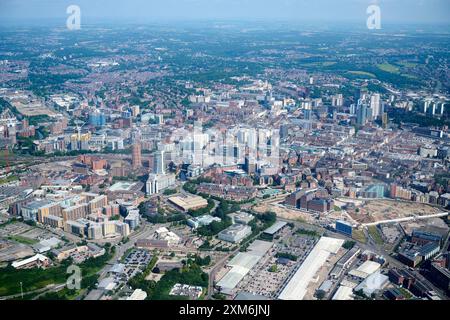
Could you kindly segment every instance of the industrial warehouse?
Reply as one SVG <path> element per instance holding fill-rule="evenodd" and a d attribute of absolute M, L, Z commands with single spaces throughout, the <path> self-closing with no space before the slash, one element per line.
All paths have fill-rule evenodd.
<path fill-rule="evenodd" d="M 238 254 L 226 265 L 231 268 L 221 280 L 217 283 L 217 287 L 220 288 L 221 292 L 227 294 L 232 294 L 234 289 L 237 285 L 247 274 L 272 247 L 273 243 L 259 240 L 257 240 L 252 243 L 247 252 L 242 252 Z"/>
<path fill-rule="evenodd" d="M 344 240 L 325 237 L 322 237 L 289 282 L 286 285 L 279 296 L 279 299 L 284 300 L 302 300 L 306 294 L 308 286 L 313 280 L 318 271 L 327 261 L 330 255 L 336 254 L 344 242 Z"/>

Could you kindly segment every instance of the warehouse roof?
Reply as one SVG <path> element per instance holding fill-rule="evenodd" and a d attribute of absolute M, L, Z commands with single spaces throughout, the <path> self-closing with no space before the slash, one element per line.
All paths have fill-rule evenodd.
<path fill-rule="evenodd" d="M 353 289 L 349 287 L 341 285 L 336 292 L 332 298 L 332 300 L 353 300 L 353 298 L 352 293 Z"/>
<path fill-rule="evenodd" d="M 221 288 L 223 293 L 230 293 L 245 276 L 258 262 L 268 251 L 272 247 L 273 243 L 259 240 L 255 240 L 249 247 L 247 252 L 240 252 L 227 264 L 233 268 L 216 284 Z"/>
<path fill-rule="evenodd" d="M 270 227 L 265 230 L 264 229 L 264 233 L 272 235 L 274 234 L 283 228 L 287 223 L 287 222 L 282 221 L 278 221 Z"/>
<path fill-rule="evenodd" d="M 278 298 L 282 300 L 302 300 L 307 291 L 307 287 L 319 270 L 325 263 L 331 254 L 336 254 L 344 242 L 344 240 L 326 237 L 322 237 L 309 254 L 300 267 L 280 294 Z"/>
<path fill-rule="evenodd" d="M 383 275 L 378 271 L 374 273 L 373 273 L 369 276 L 360 284 L 355 288 L 355 291 L 363 290 L 364 293 L 368 296 L 369 296 L 373 293 L 378 290 L 380 290 L 386 285 L 389 280 L 388 276 Z"/>
<path fill-rule="evenodd" d="M 365 279 L 366 278 L 370 275 L 377 271 L 381 268 L 380 264 L 376 262 L 368 260 L 369 261 L 366 261 L 360 266 L 356 269 L 350 271 L 349 273 L 350 275 Z"/>

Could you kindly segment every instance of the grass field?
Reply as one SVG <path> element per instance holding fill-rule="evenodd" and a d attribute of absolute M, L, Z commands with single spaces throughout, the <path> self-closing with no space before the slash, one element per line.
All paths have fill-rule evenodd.
<path fill-rule="evenodd" d="M 395 74 L 399 74 L 400 72 L 400 71 L 399 67 L 393 65 L 388 63 L 384 63 L 382 64 L 378 64 L 377 66 L 380 70 L 391 73 Z"/>
<path fill-rule="evenodd" d="M 352 233 L 352 238 L 357 241 L 362 243 L 366 243 L 367 241 L 366 237 L 365 236 L 363 231 L 361 230 L 356 230 L 354 229 Z"/>
<path fill-rule="evenodd" d="M 7 296 L 21 293 L 20 282 L 22 282 L 24 292 L 32 291 L 44 288 L 51 284 L 60 284 L 65 283 L 69 275 L 67 269 L 71 263 L 69 260 L 65 260 L 61 265 L 44 269 L 39 268 L 25 269 L 15 269 L 11 266 L 0 269 L 0 296 Z M 102 256 L 95 258 L 91 258 L 78 265 L 82 271 L 82 288 L 86 288 L 97 281 L 98 277 L 98 273 L 108 262 L 114 254 L 114 246 Z M 77 295 L 77 292 L 66 292 L 62 291 L 58 296 L 67 296 L 64 298 L 70 298 Z"/>
<path fill-rule="evenodd" d="M 354 75 L 366 76 L 371 78 L 375 78 L 377 77 L 373 74 L 368 72 L 362 71 L 348 71 L 347 73 Z"/>
<path fill-rule="evenodd" d="M 384 242 L 376 226 L 369 226 L 368 229 L 368 231 L 371 237 L 375 242 L 375 243 L 379 245 L 383 245 L 384 243 Z"/>
<path fill-rule="evenodd" d="M 67 267 L 56 267 L 45 270 L 37 268 L 31 269 L 25 269 L 17 270 L 11 267 L 9 267 L 0 270 L 0 296 L 5 296 L 20 293 L 20 282 L 22 282 L 24 292 L 31 291 L 43 288 L 51 284 L 57 284 L 64 283 L 67 277 L 66 270 Z"/>
<path fill-rule="evenodd" d="M 418 65 L 419 64 L 410 62 L 404 61 L 397 63 L 407 68 L 414 68 L 418 66 Z"/>
<path fill-rule="evenodd" d="M 23 244 L 32 245 L 38 243 L 39 241 L 25 237 L 24 237 L 17 235 L 13 235 L 15 236 L 10 236 L 8 237 L 9 239 Z"/>

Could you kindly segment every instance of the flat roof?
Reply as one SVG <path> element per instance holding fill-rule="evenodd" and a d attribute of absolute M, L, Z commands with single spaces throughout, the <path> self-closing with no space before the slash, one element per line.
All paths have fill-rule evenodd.
<path fill-rule="evenodd" d="M 344 240 L 340 239 L 325 237 L 321 237 L 320 239 L 291 279 L 280 294 L 278 298 L 282 300 L 302 300 L 307 292 L 307 287 L 319 270 L 326 262 L 331 254 L 336 254 L 344 242 Z"/>
<path fill-rule="evenodd" d="M 236 296 L 234 300 L 270 300 L 269 298 L 262 295 L 255 294 L 248 292 L 239 292 Z"/>
<path fill-rule="evenodd" d="M 198 196 L 192 196 L 184 197 L 177 196 L 167 199 L 172 203 L 186 211 L 190 209 L 202 206 L 206 207 L 208 205 L 208 201 L 202 197 Z"/>
<path fill-rule="evenodd" d="M 118 191 L 130 191 L 136 184 L 136 182 L 118 182 L 109 188 L 109 191 L 113 191 L 111 192 Z"/>
<path fill-rule="evenodd" d="M 366 278 L 377 271 L 381 268 L 381 264 L 378 263 L 373 261 L 367 260 L 360 266 L 356 269 L 350 271 L 349 274 L 352 275 L 362 278 Z"/>
<path fill-rule="evenodd" d="M 287 222 L 282 221 L 278 221 L 270 227 L 265 230 L 264 229 L 264 233 L 272 235 L 279 231 L 281 229 L 286 225 L 287 225 Z"/>
<path fill-rule="evenodd" d="M 362 282 L 355 288 L 355 291 L 363 290 L 363 291 L 366 295 L 370 295 L 374 292 L 379 290 L 383 288 L 389 280 L 388 276 L 382 274 L 378 271 L 370 275 Z"/>
<path fill-rule="evenodd" d="M 233 268 L 216 284 L 222 288 L 222 292 L 226 293 L 230 293 L 245 276 L 258 262 L 269 250 L 273 245 L 274 243 L 260 240 L 255 240 L 249 247 L 247 252 L 241 252 L 236 255 L 227 265 Z"/>
<path fill-rule="evenodd" d="M 341 285 L 336 292 L 332 298 L 332 300 L 353 300 L 352 293 L 353 293 L 353 289 L 349 287 Z"/>

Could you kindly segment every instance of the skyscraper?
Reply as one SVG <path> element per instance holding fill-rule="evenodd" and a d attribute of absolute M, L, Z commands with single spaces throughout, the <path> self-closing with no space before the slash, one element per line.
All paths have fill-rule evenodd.
<path fill-rule="evenodd" d="M 374 94 L 371 96 L 370 107 L 372 110 L 372 118 L 375 119 L 379 117 L 381 117 L 382 113 L 381 107 L 380 94 Z"/>
<path fill-rule="evenodd" d="M 385 130 L 387 128 L 388 124 L 388 115 L 385 111 L 382 116 L 382 126 Z"/>
<path fill-rule="evenodd" d="M 165 174 L 164 157 L 164 151 L 160 150 L 157 150 L 154 157 L 154 168 L 153 172 L 156 174 Z"/>
<path fill-rule="evenodd" d="M 366 104 L 362 103 L 364 104 L 359 105 L 357 111 L 357 124 L 363 126 L 361 125 L 365 125 L 367 121 L 367 108 Z"/>
<path fill-rule="evenodd" d="M 139 142 L 136 143 L 132 145 L 132 166 L 133 170 L 135 170 L 139 169 L 142 165 L 141 150 L 141 146 Z"/>
<path fill-rule="evenodd" d="M 106 123 L 106 118 L 104 113 L 99 111 L 98 109 L 97 109 L 90 113 L 89 114 L 89 124 L 93 126 L 100 127 L 105 125 Z"/>

